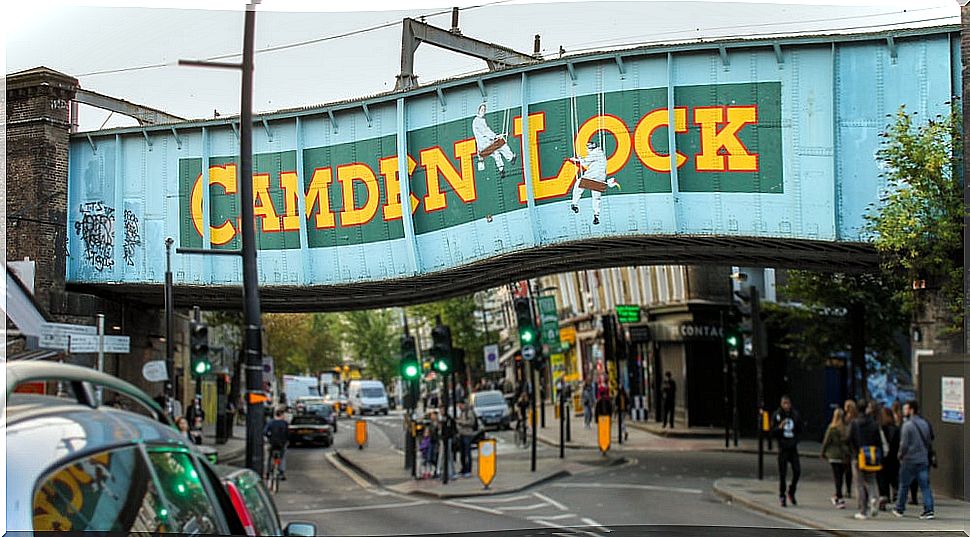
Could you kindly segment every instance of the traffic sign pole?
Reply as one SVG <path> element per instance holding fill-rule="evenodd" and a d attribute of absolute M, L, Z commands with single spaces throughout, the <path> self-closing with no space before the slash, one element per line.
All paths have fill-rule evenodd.
<path fill-rule="evenodd" d="M 104 372 L 104 329 L 105 315 L 99 313 L 97 316 L 98 354 L 97 352 L 97 368 L 99 372 Z M 103 389 L 100 385 L 97 389 L 98 399 L 99 404 L 103 403 Z"/>

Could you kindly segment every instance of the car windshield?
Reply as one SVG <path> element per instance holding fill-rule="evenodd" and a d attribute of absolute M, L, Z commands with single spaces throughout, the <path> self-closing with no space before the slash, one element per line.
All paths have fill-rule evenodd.
<path fill-rule="evenodd" d="M 314 414 L 325 417 L 330 415 L 333 410 L 331 406 L 322 404 L 313 404 L 306 407 L 305 411 L 310 414 Z"/>
<path fill-rule="evenodd" d="M 362 397 L 369 398 L 380 398 L 386 395 L 385 394 L 383 388 L 377 387 L 366 387 L 361 390 Z"/>
<path fill-rule="evenodd" d="M 329 423 L 321 416 L 308 415 L 306 416 L 298 416 L 294 417 L 290 423 L 290 425 L 321 425 Z"/>
<path fill-rule="evenodd" d="M 500 393 L 480 393 L 474 395 L 474 406 L 479 407 L 497 406 L 506 404 L 505 400 Z"/>

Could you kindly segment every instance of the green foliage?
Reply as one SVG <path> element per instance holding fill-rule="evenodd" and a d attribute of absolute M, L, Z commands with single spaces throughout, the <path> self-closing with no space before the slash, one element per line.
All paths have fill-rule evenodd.
<path fill-rule="evenodd" d="M 367 377 L 379 379 L 388 385 L 391 379 L 398 375 L 398 359 L 400 352 L 400 338 L 398 316 L 398 310 L 382 309 L 346 312 L 340 315 L 344 341 L 350 354 L 365 367 Z"/>
<path fill-rule="evenodd" d="M 849 274 L 837 273 L 821 273 L 793 270 L 788 272 L 782 291 L 790 301 L 800 304 L 796 306 L 765 303 L 765 310 L 772 313 L 769 317 L 769 327 L 784 335 L 779 343 L 793 356 L 805 363 L 821 365 L 834 353 L 842 351 L 848 352 L 851 347 L 852 326 L 849 317 L 850 308 L 860 306 L 865 308 L 865 327 L 866 352 L 876 357 L 881 363 L 902 362 L 896 336 L 907 324 L 895 290 L 899 283 L 889 275 L 878 273 Z"/>
<path fill-rule="evenodd" d="M 277 371 L 281 374 L 302 374 L 306 372 L 314 374 L 341 364 L 341 327 L 337 316 L 333 314 L 319 313 L 308 314 L 290 313 L 263 314 L 262 321 L 265 334 L 266 353 L 274 358 Z"/>
<path fill-rule="evenodd" d="M 895 117 L 895 121 L 883 135 L 885 139 L 876 157 L 883 166 L 890 191 L 882 200 L 882 206 L 872 208 L 867 216 L 867 230 L 881 256 L 884 271 L 900 275 L 905 284 L 897 287 L 897 294 L 907 312 L 918 313 L 920 292 L 914 292 L 910 283 L 917 280 L 926 280 L 927 292 L 939 293 L 939 298 L 949 311 L 952 330 L 962 324 L 962 227 L 963 209 L 960 178 L 962 150 L 962 132 L 960 108 L 955 104 L 947 117 L 938 116 L 930 121 L 916 124 L 914 116 L 901 107 Z"/>

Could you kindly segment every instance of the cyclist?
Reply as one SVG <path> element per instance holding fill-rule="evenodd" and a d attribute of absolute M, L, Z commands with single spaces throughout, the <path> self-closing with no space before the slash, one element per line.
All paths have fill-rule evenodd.
<path fill-rule="evenodd" d="M 269 475 L 269 469 L 273 462 L 274 454 L 278 452 L 280 460 L 280 480 L 286 480 L 285 471 L 286 467 L 285 458 L 286 448 L 288 437 L 288 424 L 284 417 L 284 410 L 280 408 L 275 411 L 275 418 L 267 423 L 264 430 L 264 434 L 269 442 L 270 452 L 270 456 L 267 461 L 267 470 L 266 474 Z"/>

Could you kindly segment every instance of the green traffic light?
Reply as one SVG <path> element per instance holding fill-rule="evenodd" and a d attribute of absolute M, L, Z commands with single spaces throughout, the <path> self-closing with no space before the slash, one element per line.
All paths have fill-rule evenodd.
<path fill-rule="evenodd" d="M 727 337 L 727 344 L 731 347 L 736 347 L 738 344 L 738 339 L 736 335 L 731 335 Z"/>
<path fill-rule="evenodd" d="M 527 327 L 520 330 L 520 342 L 524 345 L 532 344 L 536 338 L 536 334 L 535 330 L 531 327 Z"/>
<path fill-rule="evenodd" d="M 204 362 L 200 361 L 196 363 L 195 368 L 195 372 L 200 375 L 204 374 L 207 370 L 207 364 Z"/>
<path fill-rule="evenodd" d="M 412 379 L 418 376 L 419 370 L 416 364 L 407 364 L 404 369 L 404 376 L 408 379 Z"/>
<path fill-rule="evenodd" d="M 447 362 L 443 360 L 439 360 L 435 362 L 435 367 L 439 372 L 443 373 L 447 373 L 449 369 L 449 366 Z"/>

